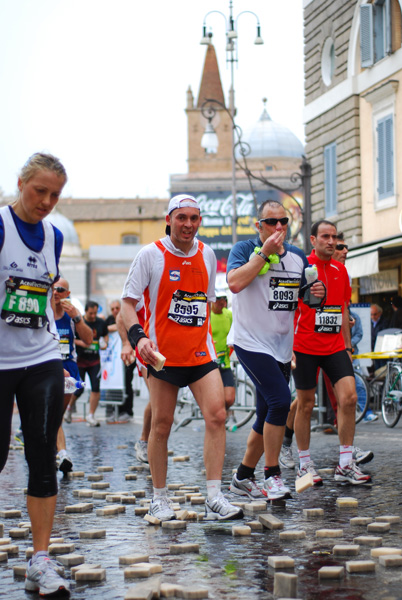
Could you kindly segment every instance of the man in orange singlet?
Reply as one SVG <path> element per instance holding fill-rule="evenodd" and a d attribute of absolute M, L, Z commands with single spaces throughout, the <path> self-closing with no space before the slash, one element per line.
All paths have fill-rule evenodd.
<path fill-rule="evenodd" d="M 177 518 L 166 491 L 167 461 L 167 444 L 171 428 L 179 388 L 189 386 L 204 416 L 205 424 L 204 459 L 206 470 L 208 497 L 205 504 L 205 520 L 224 520 L 243 517 L 242 511 L 229 503 L 221 491 L 221 478 L 225 448 L 225 423 L 226 415 L 223 387 L 217 364 L 210 324 L 210 302 L 215 300 L 216 257 L 211 249 L 195 238 L 201 220 L 199 203 L 191 195 L 177 195 L 170 200 L 166 220 L 166 237 L 144 247 L 134 260 L 123 290 L 121 314 L 131 343 L 148 366 L 148 371 L 152 418 L 151 430 L 148 443 L 148 456 L 155 493 L 148 513 L 162 521 Z M 139 325 L 136 308 L 143 295 L 145 300 L 146 318 L 144 329 Z M 161 353 L 166 359 L 164 366 L 160 371 L 158 358 L 155 352 Z"/>

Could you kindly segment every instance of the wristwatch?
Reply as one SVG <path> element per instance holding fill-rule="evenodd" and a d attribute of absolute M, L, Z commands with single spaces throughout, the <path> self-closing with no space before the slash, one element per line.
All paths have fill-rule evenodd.
<path fill-rule="evenodd" d="M 353 349 L 351 348 L 345 348 L 346 351 L 351 353 L 352 354 L 353 353 Z"/>
<path fill-rule="evenodd" d="M 82 316 L 79 314 L 72 318 L 72 319 L 74 323 L 78 323 L 82 320 Z"/>
<path fill-rule="evenodd" d="M 268 263 L 270 263 L 270 259 L 260 250 L 256 253 L 259 257 L 260 256 Z"/>

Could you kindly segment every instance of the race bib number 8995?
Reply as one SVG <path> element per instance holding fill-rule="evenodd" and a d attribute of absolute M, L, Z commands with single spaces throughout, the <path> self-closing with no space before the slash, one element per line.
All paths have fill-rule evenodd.
<path fill-rule="evenodd" d="M 168 318 L 181 325 L 199 327 L 204 324 L 207 314 L 207 298 L 205 293 L 203 292 L 190 293 L 182 290 L 176 290 L 173 294 L 168 313 Z"/>

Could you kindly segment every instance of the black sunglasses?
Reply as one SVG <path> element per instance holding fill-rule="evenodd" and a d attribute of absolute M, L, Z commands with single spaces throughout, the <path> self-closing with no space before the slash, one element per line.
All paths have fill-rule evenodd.
<path fill-rule="evenodd" d="M 54 290 L 59 293 L 70 291 L 65 288 L 60 286 L 59 287 L 55 287 Z"/>
<path fill-rule="evenodd" d="M 336 246 L 336 250 L 341 251 L 345 249 L 349 250 L 348 249 L 348 245 L 346 244 L 337 244 Z"/>
<path fill-rule="evenodd" d="M 283 226 L 287 224 L 288 224 L 289 220 L 288 216 L 283 218 L 278 218 L 280 219 L 275 218 L 271 218 L 261 219 L 259 221 L 260 225 L 263 222 L 267 224 L 267 225 L 274 226 L 279 222 Z"/>

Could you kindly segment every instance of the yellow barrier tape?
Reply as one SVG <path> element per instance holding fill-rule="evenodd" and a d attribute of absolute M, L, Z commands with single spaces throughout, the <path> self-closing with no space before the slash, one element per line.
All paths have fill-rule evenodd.
<path fill-rule="evenodd" d="M 371 352 L 362 354 L 352 355 L 352 359 L 387 359 L 402 358 L 402 350 L 398 350 L 393 351 L 377 352 Z"/>

